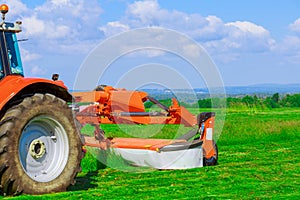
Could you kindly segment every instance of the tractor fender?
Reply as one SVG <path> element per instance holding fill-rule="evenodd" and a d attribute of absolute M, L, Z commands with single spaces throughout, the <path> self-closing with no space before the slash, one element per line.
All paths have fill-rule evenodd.
<path fill-rule="evenodd" d="M 0 81 L 0 86 L 1 90 L 0 97 L 0 109 L 1 111 L 0 116 L 10 107 L 24 99 L 25 97 L 32 96 L 36 93 L 43 93 L 41 94 L 49 93 L 54 95 L 68 102 L 72 101 L 72 95 L 69 93 L 67 88 L 62 81 L 55 81 L 39 78 L 25 78 L 21 76 L 12 75 L 6 77 Z"/>

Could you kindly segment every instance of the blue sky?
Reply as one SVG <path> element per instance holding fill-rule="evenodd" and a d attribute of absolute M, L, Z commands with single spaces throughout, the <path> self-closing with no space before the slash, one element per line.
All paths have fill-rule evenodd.
<path fill-rule="evenodd" d="M 153 26 L 171 29 L 187 35 L 204 47 L 215 63 L 219 70 L 225 85 L 229 86 L 236 85 L 247 85 L 269 83 L 287 84 L 292 83 L 300 83 L 300 1 L 294 0 L 262 1 L 254 0 L 250 1 L 230 0 L 225 1 L 215 0 L 192 0 L 188 1 L 172 0 L 127 1 L 121 0 L 47 0 L 43 1 L 19 0 L 0 1 L 9 5 L 10 9 L 6 20 L 23 20 L 23 32 L 18 35 L 19 39 L 28 37 L 29 41 L 20 43 L 26 75 L 50 78 L 52 73 L 59 73 L 68 86 L 72 87 L 76 74 L 82 63 L 92 50 L 100 43 L 112 36 L 132 29 Z M 128 69 L 135 66 L 155 61 L 165 65 L 173 66 L 180 71 L 179 63 L 185 65 L 169 55 L 144 57 L 134 56 L 115 63 L 114 69 L 118 71 L 118 67 L 124 67 Z M 191 79 L 193 87 L 203 87 L 203 81 Z M 115 84 L 110 79 L 106 78 L 106 84 Z"/>

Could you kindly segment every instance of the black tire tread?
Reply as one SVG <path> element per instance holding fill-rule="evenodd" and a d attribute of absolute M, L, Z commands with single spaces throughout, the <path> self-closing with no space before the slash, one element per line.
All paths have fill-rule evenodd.
<path fill-rule="evenodd" d="M 0 122 L 0 190 L 0 194 L 5 195 L 15 195 L 23 192 L 29 194 L 40 194 L 65 191 L 69 185 L 74 184 L 77 173 L 81 171 L 80 162 L 83 157 L 82 146 L 82 142 L 80 139 L 80 134 L 75 124 L 78 123 L 74 120 L 72 112 L 65 101 L 51 94 L 35 94 L 35 96 L 27 97 L 19 104 L 12 107 L 5 113 Z M 47 183 L 39 183 L 29 178 L 23 170 L 23 174 L 21 174 L 20 165 L 21 167 L 16 148 L 21 131 L 18 132 L 14 130 L 22 130 L 23 127 L 18 127 L 21 125 L 28 122 L 24 122 L 23 116 L 27 116 L 23 114 L 32 110 L 36 110 L 31 112 L 45 112 L 42 114 L 47 114 L 46 108 L 57 109 L 60 115 L 64 115 L 65 119 L 69 119 L 70 123 L 68 125 L 73 132 L 67 135 L 72 143 L 74 149 L 70 149 L 69 159 L 65 168 L 59 177 Z M 29 187 L 30 183 L 35 185 L 34 189 Z"/>

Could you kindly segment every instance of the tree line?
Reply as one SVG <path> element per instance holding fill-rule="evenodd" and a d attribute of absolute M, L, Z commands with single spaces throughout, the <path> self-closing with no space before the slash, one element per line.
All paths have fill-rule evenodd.
<path fill-rule="evenodd" d="M 269 96 L 259 97 L 256 95 L 248 95 L 240 97 L 228 97 L 224 100 L 225 99 L 211 98 L 207 98 L 201 99 L 194 103 L 179 102 L 181 105 L 188 108 L 209 108 L 213 107 L 217 108 L 227 106 L 225 107 L 232 108 L 275 108 L 286 107 L 295 108 L 300 107 L 300 94 L 287 94 L 282 96 L 278 93 Z M 171 99 L 164 100 L 159 101 L 167 106 L 171 106 Z M 150 108 L 153 104 L 150 102 L 146 102 L 145 105 L 146 108 Z"/>
<path fill-rule="evenodd" d="M 242 107 L 247 108 L 273 108 L 288 107 L 293 108 L 300 107 L 300 94 L 287 94 L 281 97 L 278 93 L 272 94 L 274 95 L 263 97 L 259 97 L 255 95 L 251 96 L 252 95 L 248 95 L 241 97 L 227 97 L 226 100 L 226 106 L 229 108 L 238 108 Z M 214 99 L 206 98 L 208 99 L 204 99 L 198 100 L 198 102 L 194 105 L 189 105 L 193 107 L 199 106 L 197 107 L 203 108 L 220 107 L 220 105 L 218 105 L 218 100 Z M 211 103 L 213 102 L 214 104 Z"/>

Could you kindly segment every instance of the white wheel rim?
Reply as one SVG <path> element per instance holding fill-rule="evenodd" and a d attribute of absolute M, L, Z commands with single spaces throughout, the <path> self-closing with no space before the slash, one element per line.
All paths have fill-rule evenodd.
<path fill-rule="evenodd" d="M 20 137 L 19 148 L 19 155 L 22 166 L 26 174 L 32 179 L 39 182 L 48 182 L 53 180 L 61 174 L 65 167 L 68 160 L 69 152 L 69 146 L 68 137 L 66 132 L 62 125 L 56 120 L 51 117 L 47 116 L 39 116 L 32 119 L 25 127 L 22 132 Z"/>

